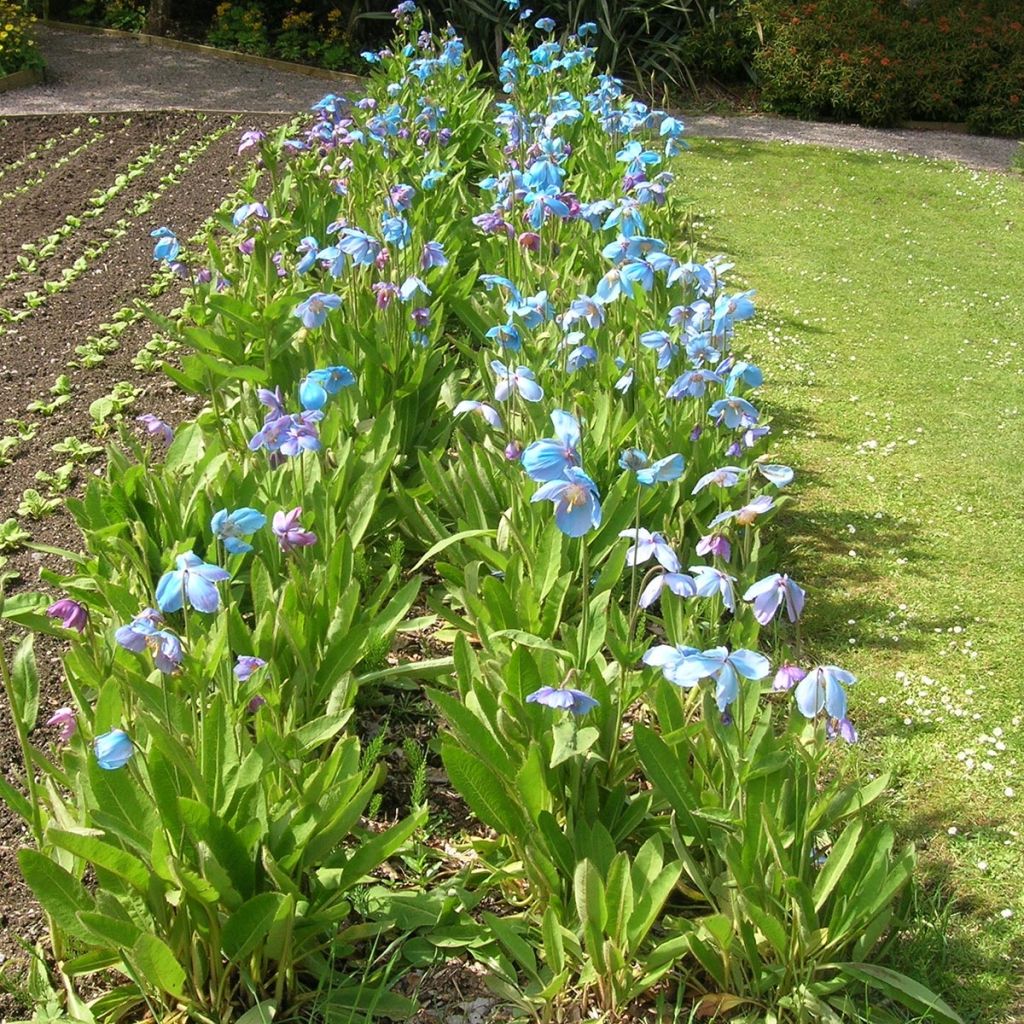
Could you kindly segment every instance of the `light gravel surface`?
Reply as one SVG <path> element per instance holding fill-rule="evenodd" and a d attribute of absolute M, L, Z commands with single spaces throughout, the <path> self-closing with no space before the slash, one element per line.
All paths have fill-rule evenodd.
<path fill-rule="evenodd" d="M 132 38 L 111 37 L 39 25 L 36 33 L 47 66 L 46 83 L 0 94 L 0 114 L 44 114 L 68 112 L 100 112 L 171 109 L 293 113 L 307 108 L 328 92 L 343 90 L 356 79 L 339 73 L 336 82 L 290 72 L 274 70 L 225 58 L 147 44 Z"/>
<path fill-rule="evenodd" d="M 46 84 L 0 94 L 0 115 L 171 109 L 293 113 L 307 108 L 327 92 L 358 88 L 358 79 L 340 73 L 333 81 L 249 64 L 216 56 L 146 45 L 139 41 L 39 26 L 38 37 L 48 67 Z M 690 115 L 684 118 L 689 136 L 806 143 L 853 150 L 892 152 L 955 161 L 981 169 L 1007 171 L 1021 145 L 1016 141 L 943 131 L 887 130 L 850 125 L 799 121 L 763 115 L 737 116 Z"/>

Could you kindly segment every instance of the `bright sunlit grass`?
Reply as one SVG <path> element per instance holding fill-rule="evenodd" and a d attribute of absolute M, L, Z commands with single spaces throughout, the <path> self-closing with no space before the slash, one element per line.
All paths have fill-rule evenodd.
<path fill-rule="evenodd" d="M 1020 881 L 1024 867 L 1024 730 L 1024 545 L 1021 540 L 1021 502 L 1024 495 L 1024 278 L 1024 180 L 924 160 L 794 146 L 696 140 L 685 181 L 701 219 L 702 248 L 726 252 L 758 293 L 758 340 L 750 342 L 767 376 L 778 430 L 785 435 L 778 452 L 798 467 L 797 496 L 778 532 L 790 550 L 785 564 L 809 592 L 807 631 L 816 661 L 839 663 L 859 676 L 850 704 L 864 743 L 852 754 L 861 770 L 893 772 L 891 813 L 922 853 L 924 891 L 919 894 L 920 928 L 895 954 L 900 965 L 913 965 L 969 1019 L 986 1022 L 1020 1020 L 1024 1000 L 1019 971 L 1024 915 Z"/>

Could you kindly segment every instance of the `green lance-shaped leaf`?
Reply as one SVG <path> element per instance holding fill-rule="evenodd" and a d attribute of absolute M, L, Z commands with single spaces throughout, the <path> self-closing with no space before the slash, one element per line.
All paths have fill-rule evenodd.
<path fill-rule="evenodd" d="M 232 962 L 238 962 L 251 953 L 268 935 L 283 905 L 289 899 L 285 895 L 275 892 L 264 892 L 253 897 L 241 905 L 227 920 L 224 926 L 221 942 L 222 953 Z"/>

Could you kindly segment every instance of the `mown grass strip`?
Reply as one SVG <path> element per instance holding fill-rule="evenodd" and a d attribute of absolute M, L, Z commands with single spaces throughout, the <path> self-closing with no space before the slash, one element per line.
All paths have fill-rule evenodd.
<path fill-rule="evenodd" d="M 799 499 L 779 533 L 790 550 L 787 561 L 809 591 L 807 632 L 819 661 L 843 663 L 861 678 L 851 697 L 864 740 L 849 762 L 851 774 L 891 770 L 897 786 L 889 810 L 902 831 L 926 851 L 927 885 L 918 895 L 921 926 L 900 948 L 899 964 L 925 971 L 933 989 L 953 993 L 966 1018 L 990 1023 L 1019 1019 L 1024 993 L 1010 959 L 1024 940 L 1024 911 L 1018 879 L 1024 871 L 1024 733 L 1020 699 L 1024 676 L 1017 653 L 1024 642 L 1024 553 L 1019 542 L 1024 314 L 1019 301 L 1024 245 L 1024 181 L 921 159 L 774 144 L 695 140 L 686 181 L 704 217 L 703 242 L 726 252 L 759 291 L 755 352 L 773 384 L 772 399 L 782 430 L 780 456 L 800 464 Z"/>

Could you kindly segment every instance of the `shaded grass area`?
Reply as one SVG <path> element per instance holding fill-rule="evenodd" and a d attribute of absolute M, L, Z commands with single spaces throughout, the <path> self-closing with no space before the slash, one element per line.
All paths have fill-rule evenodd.
<path fill-rule="evenodd" d="M 807 660 L 841 664 L 859 676 L 850 704 L 863 741 L 845 760 L 850 772 L 893 772 L 889 812 L 902 835 L 920 849 L 923 885 L 917 895 L 920 924 L 893 950 L 894 963 L 942 991 L 967 1019 L 987 1024 L 1024 1020 L 1024 894 L 1024 777 L 1024 543 L 1021 508 L 1024 486 L 1024 180 L 910 158 L 785 145 L 696 140 L 685 178 L 697 210 L 701 252 L 725 252 L 758 293 L 759 318 L 747 339 L 766 374 L 778 438 L 773 452 L 797 467 L 796 497 L 775 531 L 787 549 L 782 563 L 808 589 Z"/>

